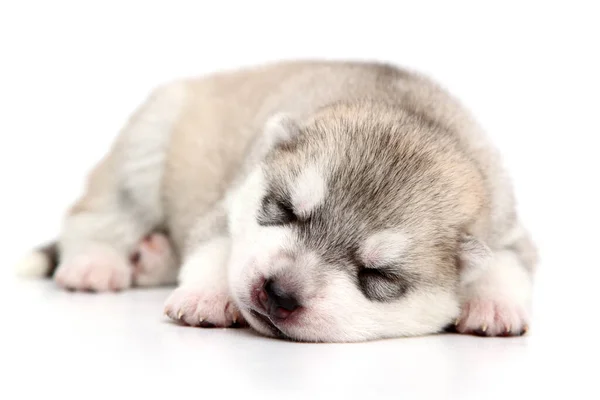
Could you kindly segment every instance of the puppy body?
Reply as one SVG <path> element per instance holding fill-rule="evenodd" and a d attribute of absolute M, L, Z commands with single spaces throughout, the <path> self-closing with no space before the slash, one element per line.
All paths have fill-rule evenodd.
<path fill-rule="evenodd" d="M 54 276 L 60 285 L 77 289 L 103 290 L 172 283 L 179 268 L 179 287 L 166 302 L 167 315 L 192 325 L 228 326 L 246 321 L 263 334 L 310 341 L 351 341 L 437 332 L 453 322 L 459 332 L 493 335 L 517 335 L 526 329 L 531 278 L 536 260 L 535 248 L 518 219 L 510 182 L 501 165 L 500 157 L 471 116 L 455 99 L 427 78 L 387 65 L 371 63 L 292 62 L 275 64 L 170 83 L 156 90 L 131 118 L 107 156 L 91 173 L 85 195 L 71 209 L 59 239 L 60 264 Z M 167 231 L 174 255 L 151 267 L 132 269 L 129 258 L 145 235 L 154 231 Z"/>

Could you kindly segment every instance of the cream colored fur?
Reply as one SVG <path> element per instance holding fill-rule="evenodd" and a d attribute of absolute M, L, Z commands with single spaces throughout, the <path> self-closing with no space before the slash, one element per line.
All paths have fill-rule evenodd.
<path fill-rule="evenodd" d="M 463 282 L 460 302 L 478 310 L 480 302 L 498 302 L 502 316 L 495 325 L 491 309 L 478 318 L 463 310 L 448 290 L 422 291 L 413 295 L 416 308 L 435 298 L 444 304 L 427 316 L 412 315 L 406 306 L 387 312 L 392 321 L 384 318 L 385 305 L 356 298 L 357 314 L 337 317 L 329 323 L 356 326 L 355 334 L 335 329 L 294 327 L 288 333 L 294 337 L 307 340 L 352 341 L 399 335 L 422 334 L 438 330 L 440 321 L 452 321 L 458 317 L 457 326 L 462 333 L 480 329 L 495 335 L 526 328 L 528 322 L 525 311 L 530 283 L 525 281 L 536 262 L 535 248 L 516 216 L 514 196 L 497 151 L 461 104 L 430 80 L 419 75 L 379 64 L 328 62 L 284 62 L 164 84 L 136 111 L 105 158 L 91 173 L 85 193 L 66 216 L 59 243 L 62 258 L 54 279 L 67 288 L 106 290 L 173 282 L 173 269 L 183 265 L 179 278 L 180 288 L 167 302 L 167 315 L 196 326 L 207 319 L 219 325 L 242 319 L 235 292 L 251 282 L 231 274 L 242 273 L 233 266 L 226 272 L 232 244 L 245 235 L 243 220 L 256 210 L 263 185 L 257 166 L 274 144 L 291 141 L 299 129 L 295 121 L 329 120 L 334 129 L 336 114 L 357 119 L 353 106 L 340 106 L 330 115 L 329 105 L 373 98 L 384 104 L 401 103 L 425 123 L 431 120 L 457 137 L 465 154 L 476 164 L 474 175 L 447 173 L 462 168 L 456 158 L 440 159 L 441 172 L 466 187 L 462 212 L 473 215 L 467 232 L 488 249 L 493 259 L 470 257 L 470 277 Z M 167 230 L 172 246 L 172 266 L 150 279 L 138 279 L 128 260 L 145 235 L 157 230 Z M 327 200 L 327 162 L 308 166 L 298 178 L 293 200 L 308 212 Z M 403 255 L 406 244 L 428 238 L 412 236 L 411 232 L 392 233 L 386 231 L 370 240 L 366 248 L 377 249 L 375 256 L 395 260 Z M 330 308 L 352 296 L 349 283 L 333 273 L 331 279 L 340 283 L 323 294 L 330 302 L 315 305 L 315 309 Z M 394 118 L 381 108 L 370 114 L 372 119 Z M 339 156 L 332 152 L 330 163 L 341 162 Z M 367 328 L 380 323 L 382 330 Z M 399 247 L 392 247 L 397 238 Z"/>

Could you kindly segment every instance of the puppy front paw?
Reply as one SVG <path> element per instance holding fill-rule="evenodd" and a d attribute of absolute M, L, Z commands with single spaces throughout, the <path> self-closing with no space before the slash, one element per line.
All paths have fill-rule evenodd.
<path fill-rule="evenodd" d="M 469 300 L 463 305 L 460 317 L 455 322 L 453 329 L 459 333 L 483 336 L 520 336 L 526 333 L 529 328 L 529 317 L 523 307 L 515 303 L 500 300 L 475 297 Z"/>
<path fill-rule="evenodd" d="M 170 318 L 175 321 L 181 322 L 191 326 L 210 327 L 239 327 L 247 325 L 237 306 L 226 291 L 222 291 L 206 290 L 202 288 L 191 287 L 187 287 L 179 287 L 172 293 L 165 303 L 165 314 Z"/>
<path fill-rule="evenodd" d="M 67 258 L 59 265 L 54 277 L 55 282 L 60 286 L 66 289 L 81 291 L 95 291 L 99 292 L 112 291 L 117 291 L 131 287 L 132 277 L 132 271 L 130 266 L 126 259 L 110 248 L 102 245 L 93 245 Z"/>

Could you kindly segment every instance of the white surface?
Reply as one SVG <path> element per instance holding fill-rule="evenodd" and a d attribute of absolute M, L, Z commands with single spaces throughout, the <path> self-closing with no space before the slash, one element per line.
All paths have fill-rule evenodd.
<path fill-rule="evenodd" d="M 552 395 L 575 399 L 600 398 L 597 387 L 599 278 L 598 243 L 600 164 L 598 154 L 599 118 L 598 40 L 600 34 L 594 2 L 567 2 L 563 8 L 544 2 L 503 2 L 494 9 L 489 1 L 462 8 L 455 2 L 416 2 L 410 6 L 370 1 L 359 6 L 279 2 L 268 8 L 257 2 L 212 2 L 187 8 L 175 1 L 162 3 L 123 1 L 108 3 L 24 1 L 0 3 L 0 197 L 3 226 L 0 232 L 5 268 L 0 271 L 0 296 L 4 307 L 0 337 L 0 399 L 54 397 L 69 398 L 176 398 L 251 398 L 270 393 L 282 398 L 530 398 Z M 189 74 L 293 57 L 362 58 L 385 59 L 427 72 L 455 93 L 473 111 L 501 149 L 514 179 L 523 218 L 539 244 L 542 258 L 536 285 L 534 322 L 529 337 L 513 339 L 486 339 L 449 335 L 345 345 L 296 344 L 261 338 L 244 331 L 205 330 L 177 327 L 160 316 L 167 289 L 100 296 L 62 293 L 49 283 L 16 281 L 10 269 L 30 247 L 55 236 L 62 213 L 80 192 L 83 180 L 93 163 L 105 152 L 126 117 L 156 83 Z"/>

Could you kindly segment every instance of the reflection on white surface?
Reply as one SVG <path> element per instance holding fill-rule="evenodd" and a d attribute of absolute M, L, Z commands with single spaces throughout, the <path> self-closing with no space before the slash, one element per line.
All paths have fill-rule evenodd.
<path fill-rule="evenodd" d="M 569 355 L 561 354 L 562 360 L 557 364 L 556 330 L 535 324 L 529 336 L 518 338 L 482 338 L 449 334 L 349 344 L 318 344 L 296 343 L 261 337 L 248 330 L 188 328 L 174 324 L 161 315 L 162 304 L 170 289 L 139 290 L 105 295 L 69 293 L 58 290 L 51 282 L 8 281 L 12 306 L 5 310 L 2 346 L 2 365 L 9 370 L 9 385 L 28 397 L 54 391 L 68 397 L 86 393 L 95 396 L 130 393 L 134 395 L 163 393 L 204 396 L 209 395 L 238 397 L 249 393 L 285 395 L 286 399 L 337 396 L 348 398 L 377 396 L 411 398 L 502 398 L 550 393 L 566 389 L 560 379 Z"/>

